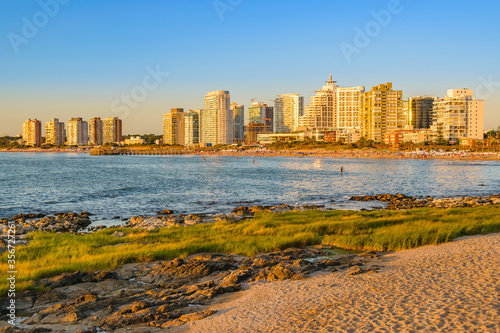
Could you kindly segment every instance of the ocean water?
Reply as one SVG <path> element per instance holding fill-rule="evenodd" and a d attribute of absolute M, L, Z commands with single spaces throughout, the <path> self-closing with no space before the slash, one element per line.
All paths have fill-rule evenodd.
<path fill-rule="evenodd" d="M 179 213 L 226 213 L 240 205 L 315 204 L 323 204 L 330 208 L 355 209 L 382 204 L 349 202 L 349 197 L 355 195 L 370 195 L 382 193 L 401 193 L 413 196 L 476 196 L 500 193 L 500 163 L 496 161 L 367 159 L 349 159 L 294 157 L 220 157 L 207 157 L 205 162 L 201 156 L 90 156 L 86 154 L 56 153 L 0 153 L 0 218 L 10 217 L 19 213 L 90 212 L 100 219 L 109 219 L 114 217 L 127 218 L 132 216 L 154 214 L 159 210 L 171 209 Z M 344 173 L 339 172 L 343 165 Z"/>

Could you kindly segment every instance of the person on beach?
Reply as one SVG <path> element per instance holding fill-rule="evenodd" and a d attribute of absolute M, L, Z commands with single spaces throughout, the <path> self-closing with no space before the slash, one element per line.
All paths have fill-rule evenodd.
<path fill-rule="evenodd" d="M 342 165 L 341 167 L 341 171 L 340 169 L 341 174 L 343 174 L 344 167 Z"/>

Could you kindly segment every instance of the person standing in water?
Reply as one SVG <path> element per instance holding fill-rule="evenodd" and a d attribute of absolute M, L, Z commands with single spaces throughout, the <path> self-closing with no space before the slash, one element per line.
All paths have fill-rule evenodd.
<path fill-rule="evenodd" d="M 343 174 L 344 167 L 342 165 L 340 170 L 341 174 Z"/>

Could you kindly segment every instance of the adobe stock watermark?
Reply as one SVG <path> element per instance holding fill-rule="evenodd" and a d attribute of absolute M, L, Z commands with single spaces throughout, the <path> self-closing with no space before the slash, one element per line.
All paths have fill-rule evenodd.
<path fill-rule="evenodd" d="M 169 73 L 161 71 L 160 65 L 156 65 L 155 70 L 149 66 L 145 68 L 147 73 L 144 77 L 141 84 L 132 88 L 129 94 L 123 94 L 111 103 L 111 108 L 112 112 L 120 114 L 121 118 L 126 118 L 130 114 L 130 110 L 138 107 L 140 103 L 147 99 L 150 92 L 158 88 L 160 85 L 169 74 Z"/>
<path fill-rule="evenodd" d="M 20 46 L 28 44 L 30 40 L 36 37 L 41 29 L 49 23 L 50 19 L 55 17 L 59 13 L 61 6 L 67 4 L 72 0 L 40 0 L 38 3 L 41 9 L 32 15 L 31 19 L 25 16 L 21 18 L 22 24 L 20 34 L 13 32 L 8 32 L 7 37 L 13 50 L 17 54 L 20 50 Z"/>
<path fill-rule="evenodd" d="M 484 76 L 479 76 L 478 79 L 480 83 L 475 89 L 475 96 L 479 99 L 484 100 L 491 96 L 500 86 L 500 82 L 497 82 L 493 80 L 493 75 L 491 74 L 486 78 L 482 77 Z"/>
<path fill-rule="evenodd" d="M 379 11 L 371 11 L 370 13 L 373 18 L 374 19 L 366 23 L 363 29 L 358 26 L 354 28 L 355 33 L 352 44 L 344 42 L 340 43 L 340 48 L 348 64 L 352 63 L 352 56 L 355 54 L 360 54 L 362 50 L 369 46 L 373 39 L 377 37 L 381 33 L 382 29 L 387 27 L 391 23 L 394 16 L 400 14 L 404 8 L 399 0 L 390 0 L 387 5 L 387 8 Z"/>
<path fill-rule="evenodd" d="M 244 1 L 242 0 L 214 0 L 213 2 L 213 6 L 218 15 L 219 18 L 221 22 L 223 22 L 225 13 L 229 11 L 231 12 Z"/>

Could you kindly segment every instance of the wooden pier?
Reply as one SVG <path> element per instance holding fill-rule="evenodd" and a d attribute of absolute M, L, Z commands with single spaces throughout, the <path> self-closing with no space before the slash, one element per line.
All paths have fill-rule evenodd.
<path fill-rule="evenodd" d="M 112 149 L 94 148 L 89 151 L 90 155 L 183 155 L 185 152 L 181 150 L 163 149 L 153 149 L 149 150 L 141 149 Z"/>

